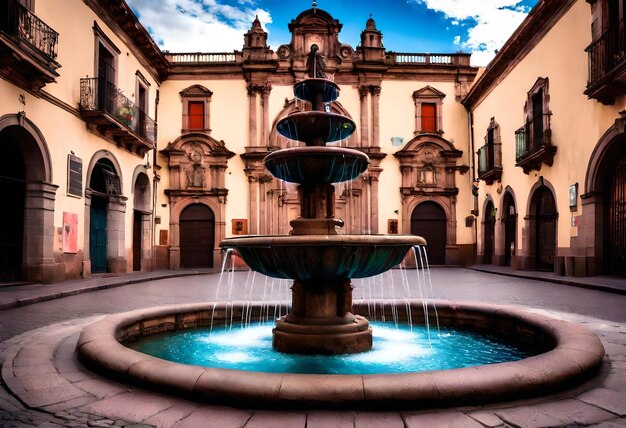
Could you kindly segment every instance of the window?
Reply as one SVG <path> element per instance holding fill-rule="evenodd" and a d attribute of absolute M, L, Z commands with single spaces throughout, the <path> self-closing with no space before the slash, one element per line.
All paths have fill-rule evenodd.
<path fill-rule="evenodd" d="M 188 130 L 199 130 L 204 129 L 204 102 L 190 101 L 188 104 Z"/>
<path fill-rule="evenodd" d="M 209 104 L 213 93 L 200 85 L 194 85 L 180 92 L 183 105 L 182 132 L 196 131 L 211 132 L 209 119 L 210 117 Z"/>
<path fill-rule="evenodd" d="M 415 134 L 424 133 L 443 133 L 442 118 L 442 105 L 445 94 L 429 85 L 413 93 L 413 98 L 415 106 Z"/>
<path fill-rule="evenodd" d="M 432 103 L 422 103 L 421 106 L 421 132 L 432 132 L 437 131 L 436 122 L 436 104 Z"/>

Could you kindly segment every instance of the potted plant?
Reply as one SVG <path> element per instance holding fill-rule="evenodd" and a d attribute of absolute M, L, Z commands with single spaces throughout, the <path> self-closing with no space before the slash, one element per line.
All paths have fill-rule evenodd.
<path fill-rule="evenodd" d="M 117 116 L 121 123 L 125 125 L 126 126 L 130 126 L 132 122 L 134 114 L 134 110 L 131 106 L 126 104 L 120 107 L 117 112 Z"/>

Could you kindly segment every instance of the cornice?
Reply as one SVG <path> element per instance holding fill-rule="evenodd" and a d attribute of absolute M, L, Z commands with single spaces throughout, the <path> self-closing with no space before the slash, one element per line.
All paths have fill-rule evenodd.
<path fill-rule="evenodd" d="M 532 10 L 487 66 L 484 72 L 474 84 L 467 95 L 462 101 L 468 110 L 473 109 L 486 94 L 515 68 L 548 32 L 567 10 L 574 4 L 577 0 L 541 0 Z"/>

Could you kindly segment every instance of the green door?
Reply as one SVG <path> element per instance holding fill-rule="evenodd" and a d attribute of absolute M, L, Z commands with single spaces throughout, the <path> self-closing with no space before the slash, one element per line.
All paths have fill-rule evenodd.
<path fill-rule="evenodd" d="M 90 213 L 90 247 L 91 267 L 92 273 L 101 273 L 107 271 L 107 220 L 106 201 L 104 198 L 92 197 Z"/>

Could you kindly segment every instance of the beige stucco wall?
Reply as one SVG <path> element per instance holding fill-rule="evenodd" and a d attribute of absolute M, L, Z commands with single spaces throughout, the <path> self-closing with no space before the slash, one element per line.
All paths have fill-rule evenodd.
<path fill-rule="evenodd" d="M 83 194 L 88 182 L 88 169 L 93 156 L 100 150 L 107 150 L 119 165 L 123 196 L 128 197 L 124 222 L 127 269 L 132 270 L 133 170 L 145 163 L 145 159 L 126 151 L 88 131 L 85 121 L 79 117 L 80 77 L 93 77 L 95 72 L 95 41 L 93 27 L 94 20 L 121 51 L 118 58 L 117 85 L 131 101 L 135 101 L 136 70 L 149 80 L 149 116 L 154 117 L 156 91 L 159 85 L 113 30 L 109 28 L 81 0 L 66 0 L 61 8 L 56 2 L 37 2 L 35 12 L 38 17 L 60 34 L 57 60 L 62 66 L 57 70 L 60 75 L 54 83 L 48 83 L 41 92 L 59 104 L 66 105 L 65 109 L 58 106 L 43 97 L 38 97 L 17 87 L 6 80 L 0 79 L 0 116 L 24 111 L 27 117 L 40 131 L 50 154 L 52 169 L 52 183 L 59 186 L 56 192 L 54 219 L 55 233 L 59 239 L 55 239 L 54 248 L 55 258 L 63 257 L 66 263 L 66 274 L 74 276 L 82 259 L 85 237 L 89 232 L 85 227 L 85 197 L 80 198 L 67 196 L 67 158 L 71 151 L 83 161 Z M 78 254 L 74 256 L 61 256 L 62 248 L 59 234 L 63 224 L 63 212 L 78 213 Z M 27 102 L 23 106 L 18 100 L 21 93 Z M 147 172 L 150 179 L 153 173 Z"/>
<path fill-rule="evenodd" d="M 591 20 L 590 5 L 583 0 L 578 0 L 539 42 L 473 109 L 475 151 L 483 145 L 490 119 L 493 116 L 500 127 L 502 140 L 502 182 L 488 186 L 481 180 L 479 187 L 479 196 L 482 222 L 484 202 L 487 197 L 491 197 L 498 211 L 497 220 L 501 218 L 503 189 L 509 186 L 513 189 L 518 214 L 517 243 L 518 252 L 523 249 L 523 218 L 528 215 L 531 187 L 542 177 L 554 187 L 558 214 L 558 242 L 559 253 L 563 253 L 570 245 L 570 237 L 578 235 L 578 228 L 570 226 L 572 217 L 580 215 L 581 207 L 579 196 L 577 211 L 569 213 L 568 185 L 579 183 L 579 195 L 586 192 L 584 185 L 591 153 L 602 135 L 619 116 L 618 112 L 624 109 L 625 97 L 617 99 L 615 105 L 607 106 L 587 98 L 583 93 L 587 83 L 588 58 L 584 49 L 591 41 Z M 515 167 L 515 131 L 524 124 L 524 104 L 527 99 L 527 93 L 539 77 L 549 78 L 549 107 L 552 113 L 551 119 L 552 143 L 558 147 L 552 167 L 543 165 L 540 171 L 532 171 L 526 176 L 520 167 Z M 479 253 L 482 253 L 482 230 L 479 226 Z M 496 253 L 500 229 L 496 226 Z"/>

